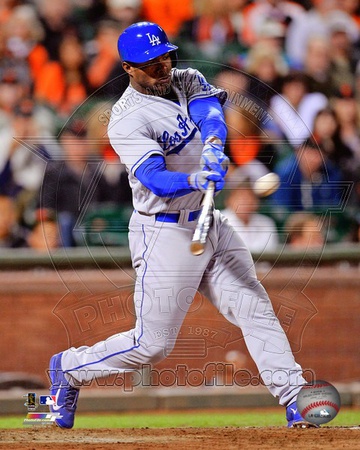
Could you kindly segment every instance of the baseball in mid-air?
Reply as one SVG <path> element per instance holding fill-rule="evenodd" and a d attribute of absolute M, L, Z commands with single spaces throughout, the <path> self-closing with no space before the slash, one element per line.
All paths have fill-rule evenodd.
<path fill-rule="evenodd" d="M 280 179 L 277 174 L 273 172 L 269 172 L 269 173 L 261 177 L 255 181 L 253 185 L 253 189 L 256 195 L 260 197 L 266 197 L 272 194 L 279 188 L 280 184 Z"/>
<path fill-rule="evenodd" d="M 326 423 L 334 419 L 340 410 L 341 402 L 339 393 L 335 387 L 327 381 L 319 380 L 303 385 L 297 397 L 297 404 L 298 410 L 305 421 L 319 425 Z"/>

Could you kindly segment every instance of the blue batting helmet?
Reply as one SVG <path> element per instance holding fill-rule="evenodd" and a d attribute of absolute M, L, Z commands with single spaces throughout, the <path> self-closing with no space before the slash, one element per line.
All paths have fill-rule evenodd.
<path fill-rule="evenodd" d="M 166 53 L 176 51 L 178 47 L 170 43 L 164 30 L 157 24 L 149 22 L 138 22 L 130 26 L 123 31 L 118 40 L 118 50 L 121 60 L 131 63 L 145 63 Z"/>

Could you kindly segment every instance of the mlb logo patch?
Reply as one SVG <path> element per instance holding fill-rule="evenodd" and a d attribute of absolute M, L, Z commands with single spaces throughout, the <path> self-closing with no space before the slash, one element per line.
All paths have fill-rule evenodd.
<path fill-rule="evenodd" d="M 40 396 L 39 397 L 39 404 L 42 405 L 46 405 L 50 406 L 51 405 L 55 405 L 56 403 L 56 396 L 54 395 L 42 395 Z"/>

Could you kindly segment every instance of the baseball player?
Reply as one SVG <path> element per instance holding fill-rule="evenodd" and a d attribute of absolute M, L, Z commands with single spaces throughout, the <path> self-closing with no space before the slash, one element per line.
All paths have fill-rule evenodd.
<path fill-rule="evenodd" d="M 245 245 L 218 210 L 214 211 L 205 250 L 201 256 L 194 256 L 190 251 L 190 244 L 199 214 L 203 196 L 210 182 L 214 183 L 216 193 L 223 188 L 228 162 L 223 150 L 227 132 L 222 107 L 226 99 L 226 93 L 209 84 L 197 69 L 176 69 L 176 46 L 170 43 L 163 29 L 154 23 L 140 22 L 130 26 L 119 36 L 118 47 L 123 66 L 130 78 L 130 85 L 113 107 L 108 132 L 111 144 L 127 168 L 130 185 L 132 189 L 134 209 L 129 225 L 129 241 L 133 267 L 136 274 L 134 298 L 136 321 L 134 329 L 113 336 L 90 347 L 71 348 L 52 357 L 50 361 L 51 394 L 56 396 L 56 405 L 51 405 L 51 411 L 61 413 L 56 422 L 60 427 L 69 428 L 73 426 L 80 385 L 110 373 L 141 369 L 145 365 L 160 361 L 171 351 L 185 316 L 197 291 L 205 295 L 228 321 L 241 328 L 248 349 L 257 366 L 265 384 L 286 408 L 288 427 L 303 426 L 304 421 L 296 409 L 296 397 L 303 384 L 302 369 L 295 361 L 286 336 L 274 313 L 269 297 L 256 276 L 253 261 Z"/>

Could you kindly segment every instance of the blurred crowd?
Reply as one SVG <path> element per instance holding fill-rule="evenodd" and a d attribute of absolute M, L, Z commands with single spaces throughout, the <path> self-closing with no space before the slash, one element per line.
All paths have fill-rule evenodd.
<path fill-rule="evenodd" d="M 273 250 L 281 243 L 295 247 L 318 247 L 328 243 L 359 243 L 360 205 L 360 0 L 181 0 L 27 0 L 0 0 L 0 248 L 30 247 L 41 251 L 55 248 L 89 245 L 122 245 L 126 243 L 127 222 L 131 211 L 131 197 L 126 171 L 109 145 L 106 132 L 111 107 L 129 83 L 117 53 L 117 39 L 122 30 L 138 20 L 155 21 L 164 28 L 172 42 L 179 46 L 178 67 L 196 67 L 215 85 L 227 90 L 228 100 L 225 106 L 228 134 L 225 149 L 232 163 L 228 176 L 228 189 L 216 200 L 253 251 Z M 270 171 L 277 172 L 281 182 L 279 190 L 267 198 L 258 199 L 252 190 L 253 180 Z"/>

